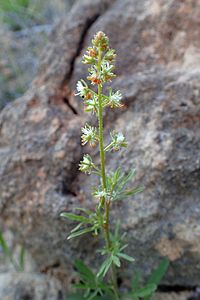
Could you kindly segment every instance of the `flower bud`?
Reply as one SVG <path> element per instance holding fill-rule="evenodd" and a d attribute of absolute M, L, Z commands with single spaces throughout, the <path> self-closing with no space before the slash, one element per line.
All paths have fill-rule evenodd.
<path fill-rule="evenodd" d="M 97 51 L 93 48 L 89 47 L 87 52 L 90 57 L 96 58 L 98 54 L 97 55 Z"/>
<path fill-rule="evenodd" d="M 88 76 L 87 79 L 91 81 L 92 84 L 101 84 L 101 80 L 97 77 L 99 76 L 91 75 L 93 76 Z"/>
<path fill-rule="evenodd" d="M 92 44 L 96 47 L 100 48 L 102 52 L 103 51 L 106 51 L 108 48 L 109 40 L 107 36 L 101 31 L 99 31 L 95 36 L 93 40 L 92 39 Z"/>
<path fill-rule="evenodd" d="M 97 129 L 96 128 L 91 126 L 88 124 L 86 124 L 85 127 L 82 128 L 82 134 L 81 138 L 82 142 L 82 145 L 86 145 L 84 144 L 89 143 L 89 145 L 93 147 L 96 146 L 96 142 L 98 141 Z"/>

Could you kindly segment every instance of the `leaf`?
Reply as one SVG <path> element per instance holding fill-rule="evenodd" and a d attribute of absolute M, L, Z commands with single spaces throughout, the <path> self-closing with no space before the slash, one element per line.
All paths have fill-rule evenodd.
<path fill-rule="evenodd" d="M 89 219 L 82 216 L 70 213 L 66 213 L 64 212 L 60 214 L 60 216 L 68 219 L 74 221 L 79 221 L 83 223 L 91 223 L 91 221 Z"/>
<path fill-rule="evenodd" d="M 78 229 L 84 224 L 80 223 L 70 231 L 72 233 L 78 230 Z"/>
<path fill-rule="evenodd" d="M 68 240 L 72 238 L 77 237 L 86 233 L 88 233 L 94 230 L 93 229 L 92 227 L 88 227 L 90 228 L 86 228 L 79 231 L 73 232 L 67 237 Z"/>
<path fill-rule="evenodd" d="M 115 240 L 117 240 L 119 236 L 120 226 L 120 222 L 118 219 L 115 226 L 115 230 L 114 235 Z"/>
<path fill-rule="evenodd" d="M 119 250 L 121 251 L 128 247 L 128 244 L 123 245 L 122 248 L 121 246 Z"/>
<path fill-rule="evenodd" d="M 158 285 L 161 281 L 167 270 L 169 266 L 169 260 L 166 258 L 162 260 L 159 265 L 152 273 L 149 278 L 147 282 L 149 284 L 153 284 Z"/>
<path fill-rule="evenodd" d="M 2 248 L 4 255 L 7 256 L 14 267 L 16 271 L 21 271 L 21 269 L 19 265 L 15 260 L 13 257 L 11 252 L 8 246 L 6 241 L 5 240 L 2 232 L 0 230 L 0 245 Z"/>
<path fill-rule="evenodd" d="M 137 271 L 135 271 L 132 281 L 131 286 L 133 291 L 135 291 L 139 289 L 140 282 L 141 278 L 141 272 Z"/>
<path fill-rule="evenodd" d="M 121 263 L 120 264 L 120 259 L 116 256 L 112 256 L 113 263 L 118 267 L 120 267 Z"/>
<path fill-rule="evenodd" d="M 128 190 L 126 190 L 122 193 L 126 196 L 132 196 L 145 190 L 144 189 L 143 187 L 136 187 L 135 188 Z"/>
<path fill-rule="evenodd" d="M 85 300 L 83 296 L 83 294 L 77 293 L 73 294 L 67 296 L 67 300 Z"/>
<path fill-rule="evenodd" d="M 11 256 L 10 250 L 5 240 L 2 232 L 0 230 L 0 245 L 2 249 L 4 254 L 9 257 Z"/>
<path fill-rule="evenodd" d="M 98 292 L 98 290 L 95 290 L 88 298 L 87 296 L 87 300 L 91 300 L 95 298 L 97 296 Z"/>
<path fill-rule="evenodd" d="M 156 285 L 156 287 L 158 286 L 162 279 L 165 274 L 166 273 L 169 266 L 169 260 L 166 258 L 162 260 L 159 265 L 152 273 L 149 278 L 147 282 L 147 284 L 152 284 Z M 143 299 L 146 300 L 150 300 L 151 297 L 149 296 L 147 296 Z"/>
<path fill-rule="evenodd" d="M 23 245 L 22 245 L 20 250 L 19 257 L 19 266 L 22 271 L 24 271 L 25 263 L 25 249 Z"/>
<path fill-rule="evenodd" d="M 140 289 L 135 291 L 135 292 L 132 293 L 133 298 L 134 297 L 138 297 L 140 298 L 145 297 L 151 295 L 154 291 L 155 293 L 155 291 L 157 287 L 155 284 L 150 284 L 146 285 L 146 287 Z"/>
<path fill-rule="evenodd" d="M 93 212 L 89 210 L 84 208 L 77 207 L 73 209 L 76 210 L 82 211 L 89 215 L 93 213 Z"/>
<path fill-rule="evenodd" d="M 84 278 L 84 280 L 88 281 L 88 282 L 93 284 L 93 282 L 95 286 L 95 275 L 90 268 L 85 265 L 81 260 L 76 260 L 74 266 L 75 264 L 75 266 L 79 272 L 82 278 L 83 276 Z"/>
<path fill-rule="evenodd" d="M 100 276 L 104 277 L 108 271 L 112 263 L 112 257 L 108 257 L 103 263 L 100 268 L 99 272 L 97 273 L 97 277 L 102 277 Z"/>
<path fill-rule="evenodd" d="M 136 261 L 135 260 L 134 258 L 124 253 L 119 253 L 117 254 L 120 258 L 121 257 L 126 260 L 132 262 Z"/>

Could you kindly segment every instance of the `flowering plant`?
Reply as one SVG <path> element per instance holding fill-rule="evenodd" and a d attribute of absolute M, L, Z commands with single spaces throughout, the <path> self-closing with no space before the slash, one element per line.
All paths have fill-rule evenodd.
<path fill-rule="evenodd" d="M 75 266 L 80 274 L 80 283 L 75 285 L 77 289 L 81 289 L 85 291 L 84 295 L 78 294 L 72 295 L 70 299 L 75 299 L 79 300 L 84 299 L 90 300 L 95 299 L 138 299 L 140 298 L 149 299 L 155 290 L 167 267 L 167 261 L 163 261 L 158 268 L 153 274 L 145 287 L 140 287 L 139 274 L 135 274 L 132 286 L 132 291 L 124 295 L 119 288 L 117 278 L 118 270 L 121 265 L 121 260 L 125 260 L 129 262 L 134 262 L 134 258 L 124 252 L 128 245 L 124 242 L 125 238 L 125 234 L 120 235 L 119 222 L 117 222 L 115 230 L 111 231 L 110 220 L 110 208 L 113 202 L 121 200 L 134 195 L 142 191 L 142 187 L 127 188 L 127 184 L 133 177 L 136 171 L 132 170 L 126 175 L 120 168 L 107 174 L 105 164 L 105 154 L 107 151 L 111 152 L 118 151 L 122 148 L 127 147 L 127 142 L 123 134 L 119 132 L 113 131 L 110 134 L 111 139 L 109 145 L 104 145 L 103 134 L 103 108 L 108 107 L 113 109 L 123 107 L 121 91 L 114 91 L 110 88 L 107 96 L 103 92 L 103 84 L 111 82 L 116 77 L 113 64 L 116 56 L 115 50 L 110 48 L 108 37 L 102 32 L 98 32 L 94 37 L 92 41 L 92 46 L 88 48 L 87 52 L 83 57 L 83 63 L 89 65 L 89 75 L 86 79 L 90 81 L 90 85 L 83 80 L 79 80 L 77 84 L 77 93 L 84 101 L 85 111 L 95 114 L 98 120 L 98 128 L 87 124 L 82 129 L 82 145 L 88 144 L 93 147 L 99 144 L 100 160 L 100 165 L 96 165 L 89 154 L 85 154 L 79 165 L 79 170 L 88 174 L 94 174 L 100 178 L 99 182 L 99 186 L 94 188 L 93 194 L 98 200 L 94 211 L 83 208 L 74 209 L 80 213 L 69 213 L 63 212 L 61 216 L 79 223 L 71 231 L 68 240 L 90 232 L 96 235 L 100 235 L 104 240 L 104 246 L 98 251 L 102 256 L 103 260 L 99 270 L 95 273 L 80 260 L 75 261 Z M 94 89 L 90 88 L 94 85 Z"/>

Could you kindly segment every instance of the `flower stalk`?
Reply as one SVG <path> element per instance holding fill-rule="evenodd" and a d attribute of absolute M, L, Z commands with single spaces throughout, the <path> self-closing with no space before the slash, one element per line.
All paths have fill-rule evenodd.
<path fill-rule="evenodd" d="M 96 275 L 86 266 L 80 260 L 75 264 L 80 273 L 81 281 L 78 287 L 85 290 L 84 296 L 86 300 L 95 300 L 97 296 L 101 295 L 102 299 L 119 300 L 121 296 L 117 281 L 117 270 L 121 265 L 121 259 L 133 262 L 134 258 L 124 253 L 124 249 L 128 246 L 124 242 L 124 234 L 121 235 L 119 231 L 119 222 L 116 222 L 116 227 L 114 231 L 110 223 L 110 209 L 114 201 L 118 201 L 134 195 L 143 189 L 139 187 L 126 189 L 126 185 L 133 177 L 135 173 L 133 170 L 127 173 L 123 172 L 120 167 L 112 172 L 106 172 L 105 163 L 105 155 L 107 151 L 111 152 L 115 152 L 127 147 L 127 143 L 123 134 L 112 130 L 110 134 L 111 139 L 108 145 L 104 147 L 103 116 L 103 111 L 106 107 L 111 109 L 120 108 L 124 105 L 121 103 L 122 97 L 120 91 L 113 92 L 111 87 L 107 96 L 104 94 L 103 85 L 110 82 L 115 78 L 113 61 L 114 62 L 116 56 L 115 51 L 109 47 L 109 41 L 107 36 L 102 32 L 98 32 L 92 41 L 92 45 L 83 57 L 83 63 L 89 65 L 89 75 L 87 79 L 89 83 L 82 79 L 77 82 L 77 94 L 82 98 L 86 112 L 95 114 L 98 120 L 98 129 L 86 123 L 82 130 L 81 142 L 83 146 L 88 143 L 91 147 L 95 147 L 99 143 L 100 166 L 96 165 L 89 154 L 84 154 L 83 158 L 79 165 L 79 170 L 87 174 L 96 174 L 99 178 L 99 186 L 95 187 L 93 194 L 98 200 L 95 211 L 82 208 L 76 208 L 81 213 L 62 213 L 61 216 L 80 223 L 76 227 L 72 229 L 68 238 L 69 239 L 90 233 L 103 236 L 105 246 L 98 250 L 103 257 L 103 261 Z"/>
<path fill-rule="evenodd" d="M 105 162 L 104 144 L 103 139 L 103 117 L 102 96 L 102 82 L 98 83 L 98 113 L 99 135 L 99 145 L 101 164 L 101 176 L 102 180 L 103 190 L 106 191 L 106 183 Z M 100 200 L 100 206 L 105 206 L 105 222 L 103 226 L 104 235 L 105 239 L 105 243 L 108 251 L 110 251 L 111 245 L 109 229 L 109 219 L 110 201 L 108 200 L 105 201 L 105 197 L 103 196 Z M 114 264 L 112 262 L 111 269 L 111 274 L 112 278 L 113 288 L 115 294 L 116 300 L 120 299 L 119 298 L 117 290 L 117 285 L 116 272 Z M 102 53 L 101 49 L 99 49 L 98 62 L 97 72 L 99 79 L 101 76 L 101 65 Z"/>
<path fill-rule="evenodd" d="M 99 144 L 101 163 L 101 175 L 103 187 L 104 190 L 106 190 L 106 184 L 105 165 L 105 157 L 104 153 L 103 134 L 103 117 L 102 98 L 102 83 L 99 83 L 98 86 L 98 115 L 99 133 Z M 101 75 L 101 58 L 102 54 L 101 50 L 99 50 L 98 61 L 97 73 L 99 78 Z M 101 200 L 101 205 L 103 206 L 105 200 L 103 196 Z"/>

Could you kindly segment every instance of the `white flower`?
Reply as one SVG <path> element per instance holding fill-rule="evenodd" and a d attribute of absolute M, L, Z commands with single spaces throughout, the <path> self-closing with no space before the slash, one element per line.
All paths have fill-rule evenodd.
<path fill-rule="evenodd" d="M 82 133 L 83 133 L 81 137 L 82 141 L 82 145 L 85 145 L 88 141 L 90 145 L 91 146 L 95 146 L 97 141 L 98 141 L 97 129 L 96 128 L 91 126 L 87 124 L 86 123 L 85 127 L 82 128 Z"/>
<path fill-rule="evenodd" d="M 122 133 L 118 133 L 114 131 L 110 133 L 111 137 L 111 141 L 112 140 L 110 144 L 105 148 L 105 151 L 111 151 L 113 150 L 117 151 L 121 149 L 123 147 L 127 147 L 127 143 L 125 138 L 123 134 Z"/>
<path fill-rule="evenodd" d="M 122 96 L 120 92 L 120 91 L 115 92 L 117 93 L 112 93 L 112 91 L 110 88 L 109 99 L 108 105 L 112 108 L 118 108 L 123 106 L 123 105 L 120 101 L 122 100 Z"/>
<path fill-rule="evenodd" d="M 89 98 L 87 97 L 88 95 L 89 93 L 88 86 L 84 80 L 79 80 L 77 83 L 76 88 L 78 92 L 78 93 L 75 94 L 75 96 L 79 95 L 84 98 L 86 98 L 84 97 Z"/>

